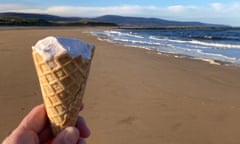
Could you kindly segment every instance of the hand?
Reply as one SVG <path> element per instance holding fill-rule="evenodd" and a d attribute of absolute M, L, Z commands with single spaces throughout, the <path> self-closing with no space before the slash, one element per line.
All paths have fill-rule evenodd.
<path fill-rule="evenodd" d="M 76 127 L 68 127 L 65 129 L 59 134 L 54 138 L 52 134 L 45 108 L 43 104 L 41 104 L 32 109 L 32 111 L 26 116 L 25 117 L 19 125 L 3 142 L 3 144 L 46 144 L 46 142 L 52 141 L 52 144 L 85 144 L 85 142 L 84 138 L 85 138 L 89 137 L 90 133 L 90 131 L 87 126 L 83 118 L 79 116 L 77 122 Z M 82 106 L 81 111 L 83 108 Z"/>

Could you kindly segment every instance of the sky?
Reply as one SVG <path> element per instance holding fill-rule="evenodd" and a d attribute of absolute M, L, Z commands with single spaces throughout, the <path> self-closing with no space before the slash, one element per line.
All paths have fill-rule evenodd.
<path fill-rule="evenodd" d="M 61 16 L 93 17 L 105 15 L 115 15 L 130 16 L 158 18 L 170 20 L 185 21 L 198 21 L 207 23 L 222 24 L 234 26 L 240 26 L 240 1 L 234 0 L 91 0 L 26 0 L 0 0 L 0 12 L 15 12 L 38 13 L 51 14 Z"/>

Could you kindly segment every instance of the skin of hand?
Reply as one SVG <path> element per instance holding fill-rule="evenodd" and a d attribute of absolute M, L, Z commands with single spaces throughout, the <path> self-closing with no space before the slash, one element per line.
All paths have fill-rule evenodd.
<path fill-rule="evenodd" d="M 84 139 L 90 136 L 90 131 L 86 124 L 85 120 L 80 115 L 78 118 L 77 123 L 75 127 L 68 127 L 55 137 L 53 137 L 51 130 L 51 128 L 46 112 L 45 108 L 43 104 L 42 104 L 33 108 L 25 117 L 15 130 L 7 137 L 5 139 L 2 144 L 56 144 L 84 144 L 86 143 Z M 80 109 L 80 112 L 83 108 L 83 105 Z"/>

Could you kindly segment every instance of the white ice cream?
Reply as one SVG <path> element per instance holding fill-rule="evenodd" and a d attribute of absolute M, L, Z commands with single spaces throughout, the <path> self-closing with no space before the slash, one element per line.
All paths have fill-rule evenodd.
<path fill-rule="evenodd" d="M 77 39 L 66 38 L 50 36 L 38 41 L 32 48 L 38 52 L 46 61 L 51 60 L 53 59 L 55 55 L 60 54 L 58 53 L 66 52 L 73 58 L 78 57 L 76 56 L 81 56 L 86 59 L 91 59 L 92 54 L 92 50 L 94 46 L 94 45 L 83 42 Z"/>

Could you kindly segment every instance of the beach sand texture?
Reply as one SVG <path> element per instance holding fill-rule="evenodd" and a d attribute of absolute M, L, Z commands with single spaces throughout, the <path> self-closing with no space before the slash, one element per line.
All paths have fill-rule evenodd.
<path fill-rule="evenodd" d="M 92 64 L 84 99 L 85 108 L 81 113 L 85 118 L 91 130 L 91 137 L 87 140 L 89 144 L 147 144 L 239 144 L 240 140 L 239 136 L 240 132 L 240 68 L 235 67 L 211 65 L 206 62 L 184 58 L 173 58 L 175 56 L 159 55 L 147 50 L 121 46 L 97 40 L 96 37 L 85 32 L 94 28 L 39 28 L 19 29 L 15 29 L 0 29 L 0 112 L 1 116 L 0 123 L 0 140 L 7 136 L 18 124 L 25 115 L 36 105 L 42 103 L 42 99 L 39 85 L 31 54 L 31 47 L 38 40 L 50 35 L 77 38 L 96 45 L 95 55 Z"/>

